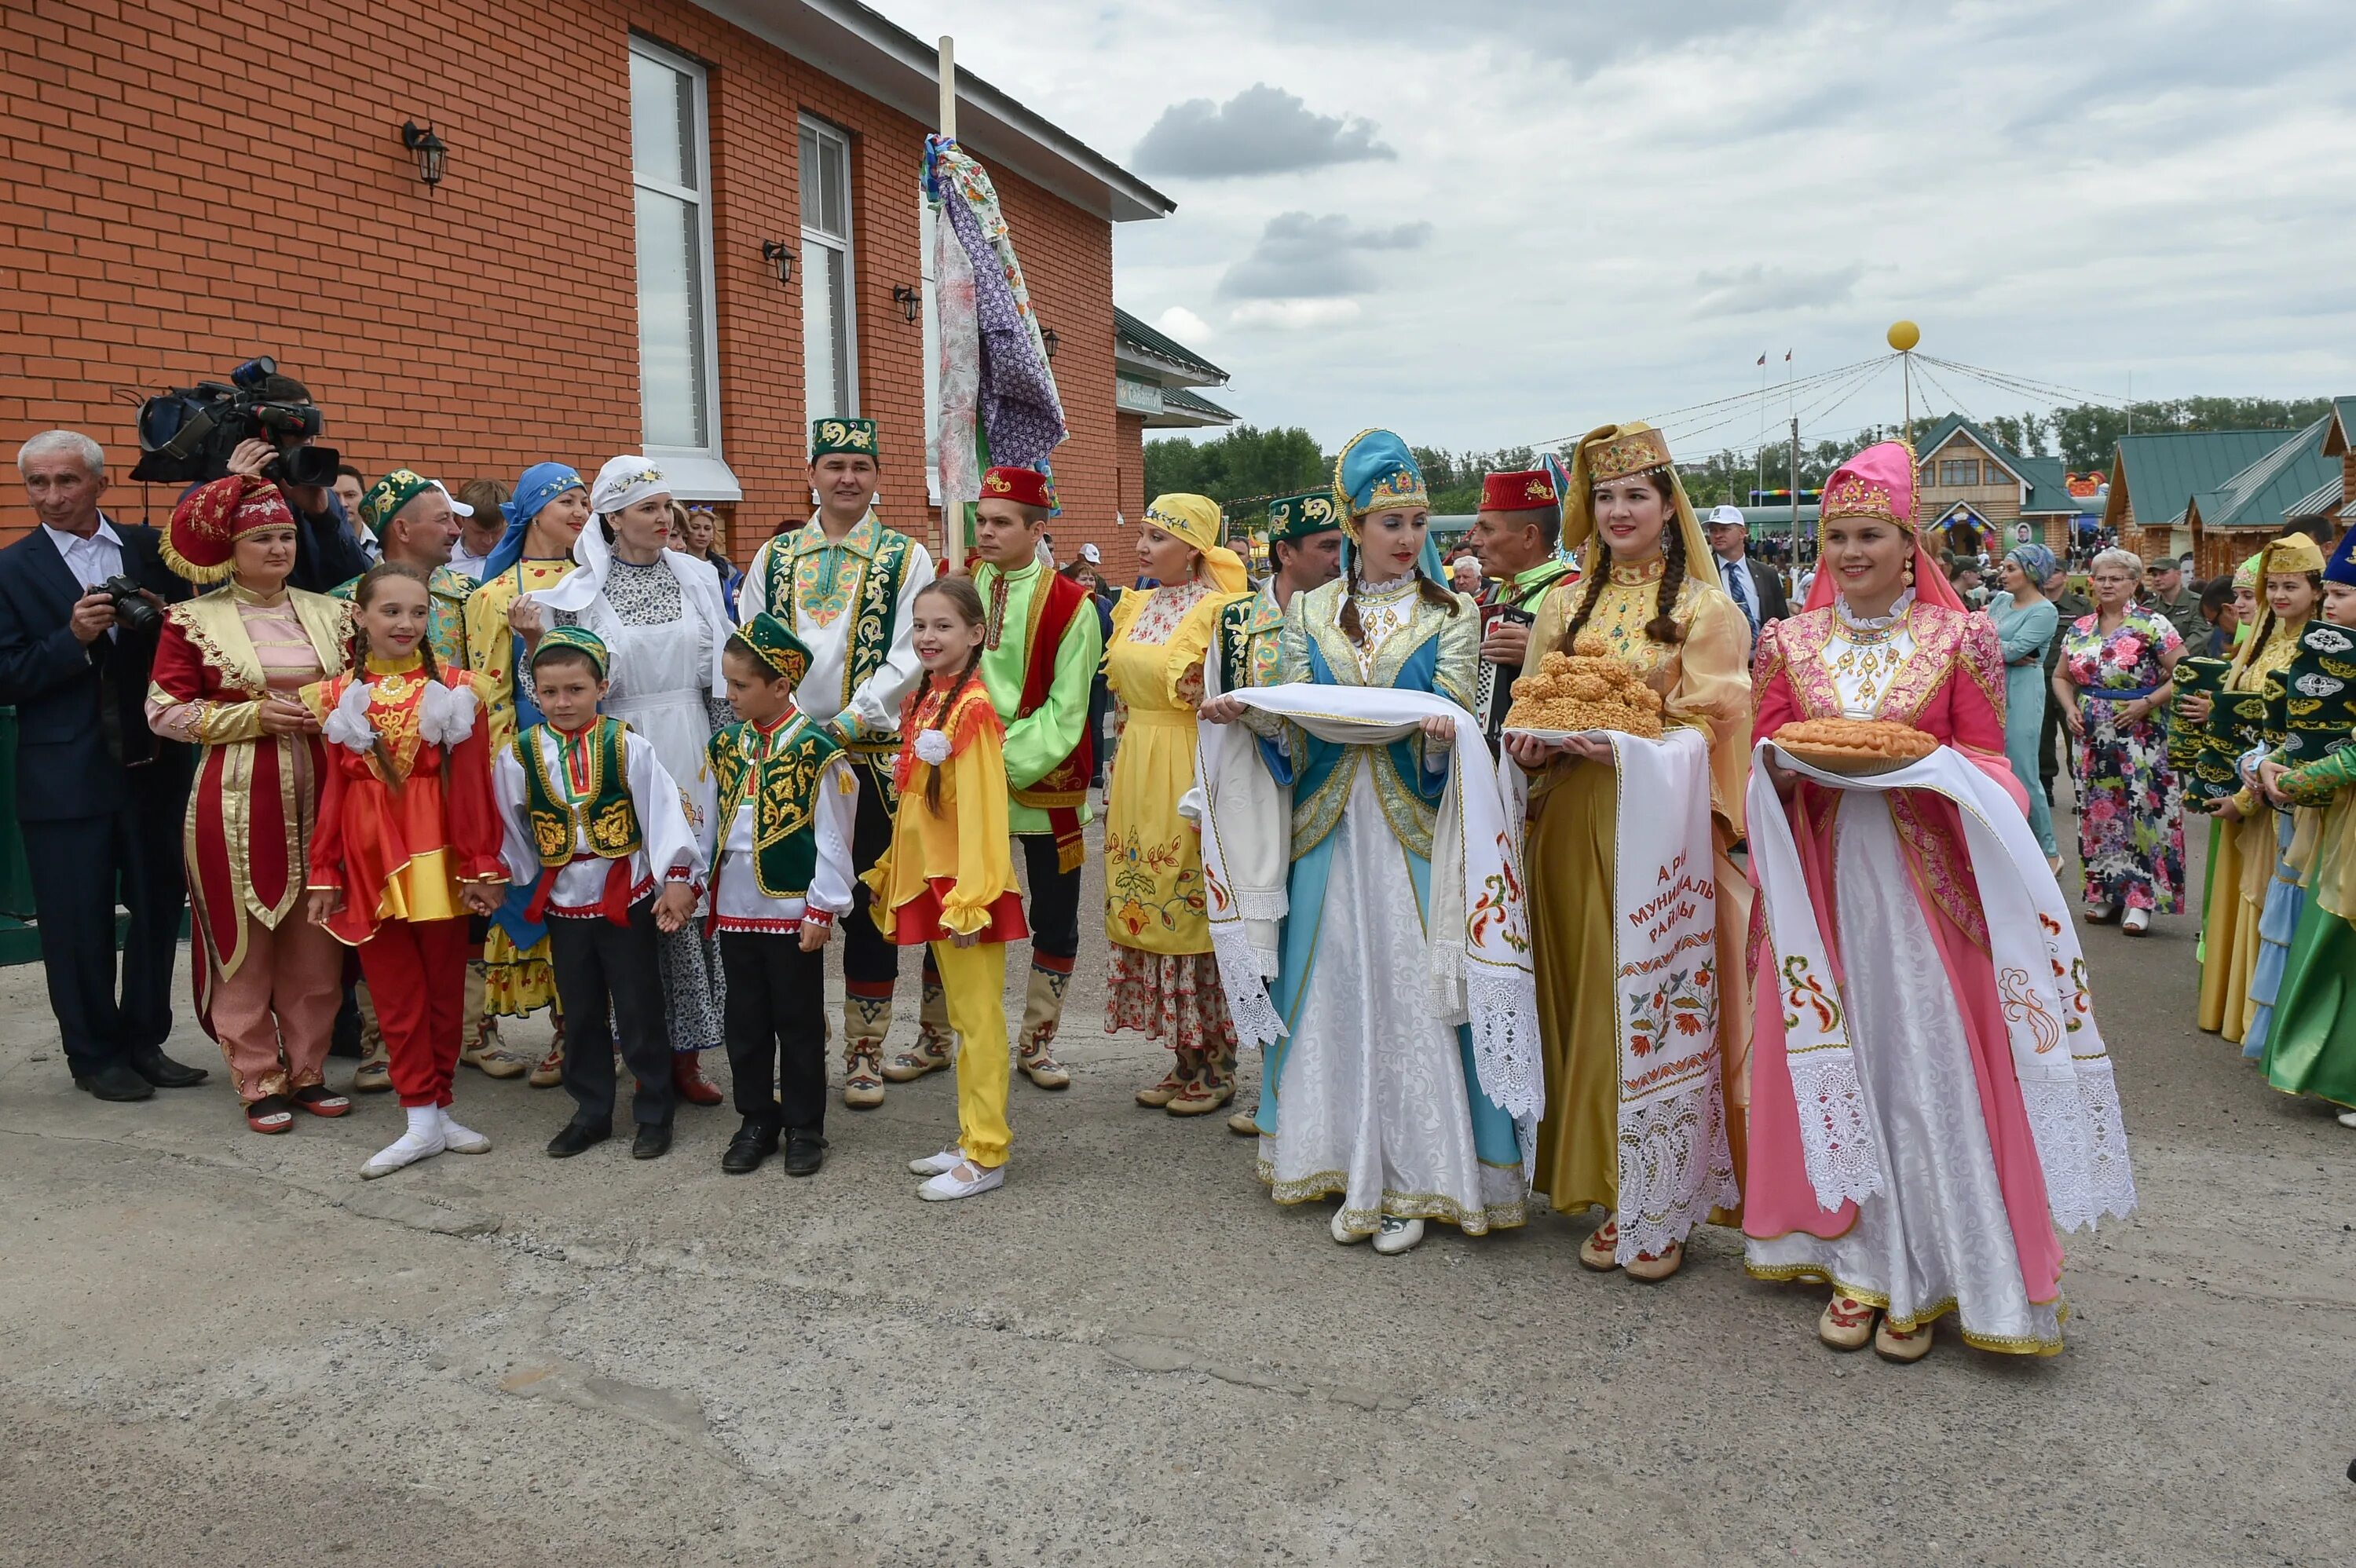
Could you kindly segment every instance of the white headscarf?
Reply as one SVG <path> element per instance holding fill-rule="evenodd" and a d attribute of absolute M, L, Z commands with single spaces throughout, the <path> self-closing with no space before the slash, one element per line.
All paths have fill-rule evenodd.
<path fill-rule="evenodd" d="M 655 464 L 642 455 L 626 454 L 613 458 L 601 468 L 590 490 L 593 518 L 581 529 L 573 552 L 578 568 L 555 585 L 527 596 L 550 609 L 580 614 L 597 600 L 604 589 L 613 560 L 603 520 L 647 498 L 670 496 L 669 485 Z M 680 581 L 686 604 L 705 621 L 712 638 L 712 695 L 723 698 L 726 690 L 722 657 L 725 642 L 734 630 L 711 565 L 665 548 L 659 557 Z"/>

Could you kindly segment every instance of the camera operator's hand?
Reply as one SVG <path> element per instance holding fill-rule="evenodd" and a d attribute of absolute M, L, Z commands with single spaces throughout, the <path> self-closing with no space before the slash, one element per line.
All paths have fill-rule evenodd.
<path fill-rule="evenodd" d="M 86 646 L 92 644 L 116 624 L 116 613 L 112 596 L 102 590 L 84 593 L 74 604 L 69 626 L 76 639 Z"/>
<path fill-rule="evenodd" d="M 264 732 L 273 735 L 295 735 L 317 731 L 320 727 L 308 709 L 300 703 L 287 698 L 273 695 L 263 699 L 259 707 L 258 719 Z"/>
<path fill-rule="evenodd" d="M 227 465 L 230 473 L 267 479 L 266 467 L 279 456 L 276 447 L 259 438 L 250 438 L 240 443 L 232 453 Z M 327 492 L 324 487 L 291 485 L 276 480 L 281 492 L 294 509 L 307 517 L 329 516 Z"/>

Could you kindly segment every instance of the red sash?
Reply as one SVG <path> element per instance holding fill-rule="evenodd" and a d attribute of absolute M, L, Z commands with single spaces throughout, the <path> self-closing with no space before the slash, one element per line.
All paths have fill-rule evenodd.
<path fill-rule="evenodd" d="M 1093 741 L 1085 723 L 1073 752 L 1028 788 L 1011 790 L 1013 801 L 1045 812 L 1056 841 L 1059 869 L 1067 872 L 1080 866 L 1085 857 L 1079 816 L 1094 771 Z M 1015 719 L 1027 717 L 1045 704 L 1051 691 L 1060 644 L 1074 617 L 1089 603 L 1090 592 L 1076 581 L 1047 570 L 1033 611 L 1025 653 L 1025 675 Z"/>

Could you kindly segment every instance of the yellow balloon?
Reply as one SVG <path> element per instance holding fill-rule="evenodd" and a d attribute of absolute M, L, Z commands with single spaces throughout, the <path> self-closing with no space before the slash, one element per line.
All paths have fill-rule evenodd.
<path fill-rule="evenodd" d="M 1901 353 L 1912 350 L 1920 343 L 1920 330 L 1912 321 L 1901 320 L 1891 325 L 1887 333 L 1887 340 L 1890 347 Z"/>

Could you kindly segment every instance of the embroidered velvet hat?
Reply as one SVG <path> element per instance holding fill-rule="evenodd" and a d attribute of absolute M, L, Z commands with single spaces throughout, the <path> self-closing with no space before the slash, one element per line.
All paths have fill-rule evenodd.
<path fill-rule="evenodd" d="M 1022 505 L 1051 511 L 1056 507 L 1052 481 L 1044 474 L 1026 468 L 994 465 L 985 473 L 981 484 L 981 498 L 1011 500 Z"/>
<path fill-rule="evenodd" d="M 1480 512 L 1513 512 L 1558 508 L 1562 500 L 1552 475 L 1543 469 L 1526 471 L 1491 472 L 1484 475 Z"/>
<path fill-rule="evenodd" d="M 1331 489 L 1324 489 L 1271 499 L 1268 506 L 1268 538 L 1271 544 L 1279 540 L 1297 540 L 1339 528 L 1344 526 Z"/>
<path fill-rule="evenodd" d="M 534 669 L 554 649 L 571 649 L 587 656 L 600 681 L 606 678 L 610 666 L 610 654 L 606 645 L 595 633 L 579 625 L 562 625 L 546 632 L 531 654 L 530 665 Z"/>
<path fill-rule="evenodd" d="M 755 656 L 778 677 L 798 687 L 807 674 L 813 658 L 809 649 L 779 618 L 762 611 L 740 626 L 734 635 L 752 650 Z"/>
<path fill-rule="evenodd" d="M 871 420 L 853 418 L 830 418 L 812 421 L 809 452 L 811 463 L 829 454 L 845 453 L 880 459 L 876 422 Z"/>
<path fill-rule="evenodd" d="M 201 586 L 223 581 L 231 575 L 235 540 L 245 534 L 269 527 L 294 527 L 294 515 L 274 483 L 250 475 L 232 475 L 198 486 L 187 494 L 175 507 L 159 550 L 167 566 L 191 584 Z"/>
<path fill-rule="evenodd" d="M 2322 571 L 2324 581 L 2346 586 L 2356 586 L 2356 528 L 2351 528 L 2341 539 Z"/>
<path fill-rule="evenodd" d="M 1360 534 L 1355 520 L 1372 512 L 1429 507 L 1429 496 L 1423 476 L 1410 449 L 1399 436 L 1387 430 L 1370 429 L 1358 433 L 1344 444 L 1335 461 L 1333 493 L 1345 535 L 1355 543 Z"/>

